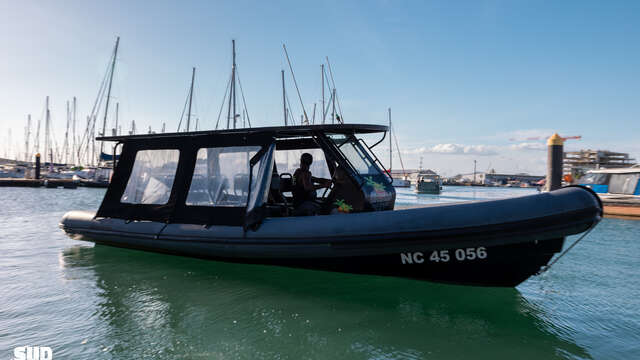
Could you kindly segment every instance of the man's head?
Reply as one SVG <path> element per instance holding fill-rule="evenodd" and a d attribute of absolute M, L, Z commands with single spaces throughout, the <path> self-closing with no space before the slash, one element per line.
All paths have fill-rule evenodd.
<path fill-rule="evenodd" d="M 301 166 L 311 167 L 309 166 L 313 163 L 313 158 L 311 154 L 307 153 L 303 153 L 301 156 L 300 160 Z"/>

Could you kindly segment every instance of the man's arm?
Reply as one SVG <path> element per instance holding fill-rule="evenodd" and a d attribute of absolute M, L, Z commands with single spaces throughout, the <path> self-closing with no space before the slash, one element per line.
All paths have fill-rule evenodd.
<path fill-rule="evenodd" d="M 314 188 L 317 189 L 329 187 L 331 183 L 331 180 L 322 178 L 318 178 L 311 176 L 311 181 L 315 184 L 317 183 L 318 185 L 314 185 Z"/>

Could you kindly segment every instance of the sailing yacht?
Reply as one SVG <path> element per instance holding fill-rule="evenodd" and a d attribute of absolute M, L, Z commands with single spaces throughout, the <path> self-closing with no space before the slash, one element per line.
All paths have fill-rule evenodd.
<path fill-rule="evenodd" d="M 395 134 L 392 130 L 391 115 L 391 110 L 389 107 L 388 111 L 389 129 L 389 169 L 388 171 L 391 175 L 392 163 L 392 156 L 393 142 L 394 138 L 403 173 L 402 178 L 393 178 L 392 186 L 400 188 L 408 188 L 412 185 L 408 178 L 402 162 L 401 153 L 398 145 L 397 138 L 395 138 Z"/>

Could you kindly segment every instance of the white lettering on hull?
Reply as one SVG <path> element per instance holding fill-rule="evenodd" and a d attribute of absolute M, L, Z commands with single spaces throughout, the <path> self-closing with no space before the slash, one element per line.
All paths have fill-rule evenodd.
<path fill-rule="evenodd" d="M 443 262 L 445 263 L 451 261 L 454 257 L 458 261 L 465 261 L 482 260 L 486 259 L 488 255 L 485 246 L 474 248 L 468 248 L 451 250 L 453 257 L 451 256 L 449 250 L 436 250 L 432 252 L 428 258 L 430 262 L 434 262 L 438 263 Z M 423 252 L 408 252 L 400 254 L 402 264 L 419 264 L 424 263 L 425 259 Z"/>

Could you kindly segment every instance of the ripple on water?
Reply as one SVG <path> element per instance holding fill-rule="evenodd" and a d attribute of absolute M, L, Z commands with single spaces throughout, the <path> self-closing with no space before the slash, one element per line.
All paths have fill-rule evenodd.
<path fill-rule="evenodd" d="M 640 353 L 640 280 L 637 276 L 640 222 L 605 219 L 586 239 L 545 274 L 531 279 L 515 289 L 492 289 L 442 285 L 409 280 L 213 262 L 106 247 L 70 240 L 56 227 L 61 216 L 69 209 L 96 210 L 104 192 L 97 189 L 66 190 L 0 188 L 0 196 L 9 201 L 3 206 L 0 227 L 0 325 L 0 353 L 7 354 L 15 346 L 35 343 L 52 347 L 57 358 L 129 358 L 178 359 L 182 358 L 403 359 L 496 358 L 540 359 L 565 358 L 628 359 Z M 447 189 L 441 197 L 420 196 L 404 190 L 398 193 L 399 204 L 488 199 L 525 194 L 533 191 L 516 189 L 501 193 L 498 189 Z"/>

